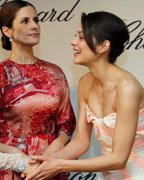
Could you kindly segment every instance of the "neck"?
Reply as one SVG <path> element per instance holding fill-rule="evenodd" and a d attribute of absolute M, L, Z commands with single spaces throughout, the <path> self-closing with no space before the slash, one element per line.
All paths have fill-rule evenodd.
<path fill-rule="evenodd" d="M 100 60 L 96 62 L 89 66 L 88 67 L 92 74 L 95 80 L 99 82 L 100 85 L 104 87 L 110 84 L 114 81 L 115 76 L 114 75 L 114 71 L 116 70 L 114 70 L 116 66 L 114 64 L 110 64 L 107 60 Z"/>
<path fill-rule="evenodd" d="M 23 48 L 13 48 L 10 56 L 9 59 L 17 63 L 22 64 L 34 64 L 37 60 L 38 59 L 34 56 L 33 49 L 30 47 L 27 47 Z"/>

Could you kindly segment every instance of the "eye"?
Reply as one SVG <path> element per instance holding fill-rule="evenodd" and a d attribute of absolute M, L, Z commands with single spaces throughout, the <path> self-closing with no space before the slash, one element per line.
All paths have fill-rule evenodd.
<path fill-rule="evenodd" d="M 39 23 L 39 18 L 38 17 L 34 17 L 34 19 L 33 19 L 35 23 Z"/>
<path fill-rule="evenodd" d="M 85 38 L 82 36 L 78 36 L 80 40 L 83 40 Z"/>
<path fill-rule="evenodd" d="M 28 18 L 24 18 L 21 22 L 23 24 L 27 24 L 29 20 Z"/>
<path fill-rule="evenodd" d="M 74 34 L 74 36 L 79 38 L 80 40 L 84 39 L 84 37 L 76 34 L 75 36 Z"/>
<path fill-rule="evenodd" d="M 84 40 L 85 39 L 83 35 L 80 35 L 79 33 L 74 35 L 74 36 L 78 38 L 80 40 Z"/>

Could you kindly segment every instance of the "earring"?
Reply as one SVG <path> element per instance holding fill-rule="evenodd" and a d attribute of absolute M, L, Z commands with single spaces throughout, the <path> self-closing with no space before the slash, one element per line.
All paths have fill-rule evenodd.
<path fill-rule="evenodd" d="M 10 43 L 12 40 L 10 37 L 9 39 Z"/>

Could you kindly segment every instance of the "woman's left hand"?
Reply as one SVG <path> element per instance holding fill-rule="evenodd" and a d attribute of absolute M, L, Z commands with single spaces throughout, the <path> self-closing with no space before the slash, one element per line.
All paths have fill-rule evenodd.
<path fill-rule="evenodd" d="M 61 165 L 60 164 L 61 160 L 59 159 L 55 159 L 51 157 L 39 156 L 32 156 L 32 159 L 38 162 L 42 162 L 39 166 L 34 172 L 35 173 L 30 174 L 25 180 L 45 180 L 54 176 L 58 174 L 59 172 L 60 174 L 60 169 Z"/>

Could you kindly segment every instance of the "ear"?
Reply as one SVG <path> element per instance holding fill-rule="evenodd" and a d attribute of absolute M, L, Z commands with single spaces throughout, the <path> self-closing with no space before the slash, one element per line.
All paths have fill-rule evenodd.
<path fill-rule="evenodd" d="M 11 28 L 6 27 L 8 26 L 3 26 L 2 29 L 3 34 L 9 38 L 12 38 L 12 32 Z"/>
<path fill-rule="evenodd" d="M 109 51 L 110 47 L 110 41 L 109 40 L 105 40 L 101 45 L 100 43 L 99 53 L 103 53 Z"/>

